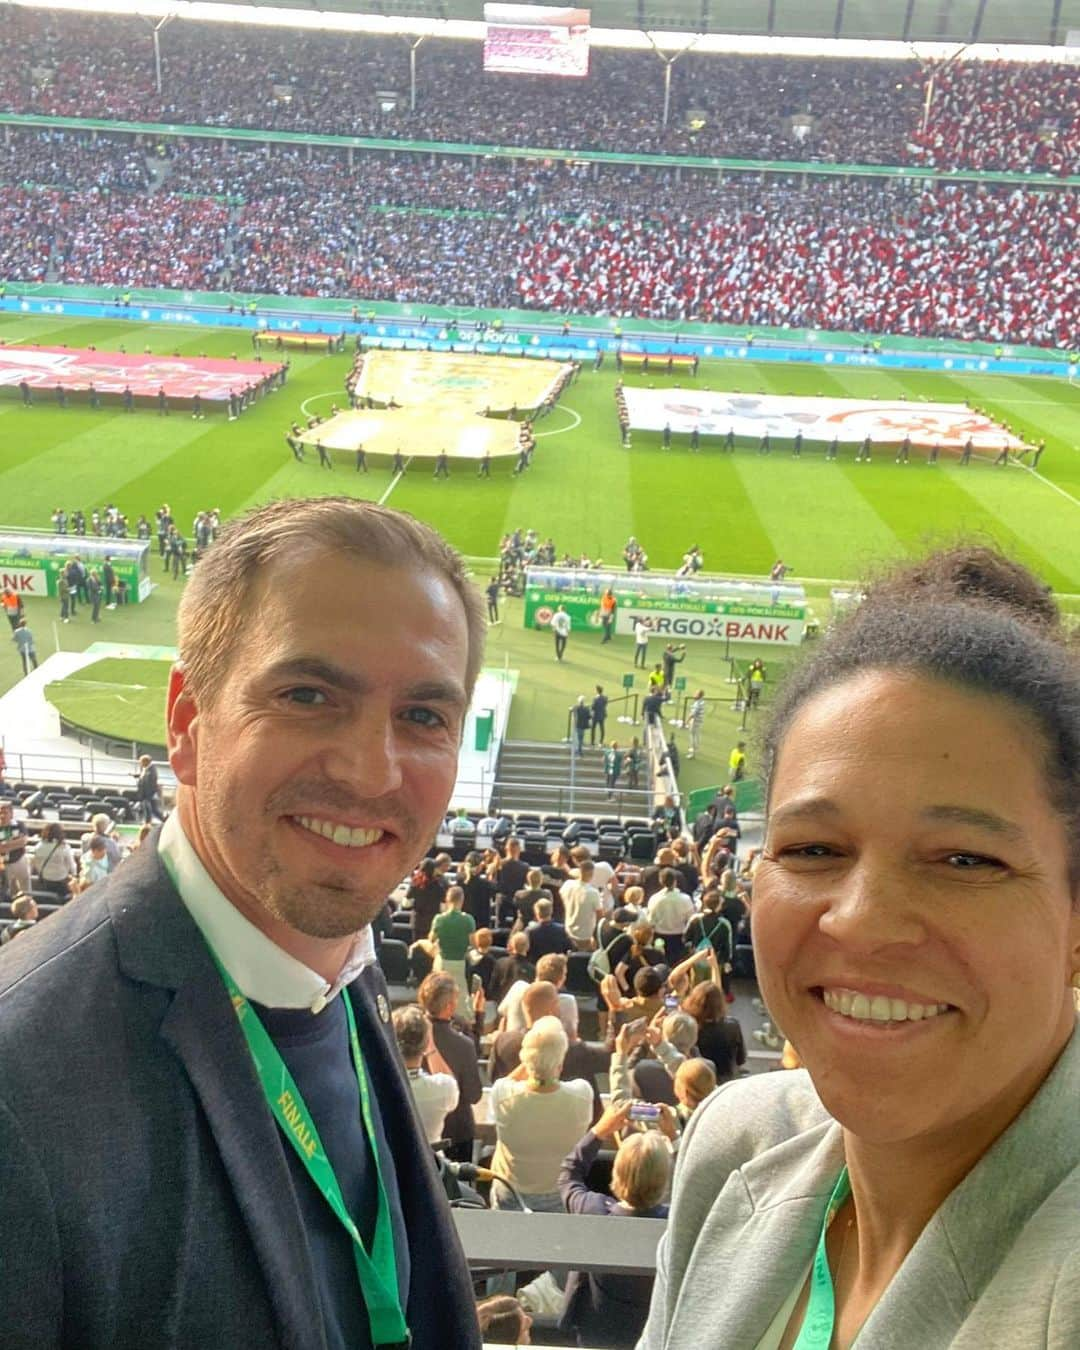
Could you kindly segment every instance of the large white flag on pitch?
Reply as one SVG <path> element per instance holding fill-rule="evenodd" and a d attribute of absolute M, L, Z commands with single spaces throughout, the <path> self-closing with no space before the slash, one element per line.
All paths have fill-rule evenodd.
<path fill-rule="evenodd" d="M 689 433 L 696 427 L 701 434 L 724 437 L 731 429 L 736 437 L 759 440 L 767 432 L 779 441 L 790 440 L 801 430 L 805 441 L 861 443 L 868 434 L 878 444 L 900 444 L 906 436 L 916 445 L 962 446 L 970 437 L 976 447 L 1000 449 L 1006 441 L 1015 450 L 1024 443 L 990 418 L 961 404 L 763 395 L 678 389 L 659 390 L 628 387 L 624 389 L 631 428 L 661 432 L 668 425 L 674 433 Z"/>

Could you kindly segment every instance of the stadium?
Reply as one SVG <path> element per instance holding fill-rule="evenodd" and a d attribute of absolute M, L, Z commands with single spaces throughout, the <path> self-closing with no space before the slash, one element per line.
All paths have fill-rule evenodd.
<path fill-rule="evenodd" d="M 985 780 L 1026 782 L 1014 756 L 1057 745 L 1065 765 L 1080 630 L 1080 0 L 595 0 L 590 9 L 476 0 L 13 0 L 0 6 L 0 589 L 11 640 L 0 646 L 0 1153 L 46 1145 L 80 1098 L 56 1107 L 35 1095 L 27 1058 L 48 945 L 65 923 L 81 943 L 126 912 L 122 881 L 159 854 L 178 915 L 161 930 L 180 946 L 200 929 L 225 983 L 215 993 L 229 1019 L 177 1032 L 175 1056 L 140 1068 L 120 1055 L 114 1085 L 130 1111 L 131 1194 L 147 1205 L 173 1146 L 179 1180 L 161 1222 L 184 1229 L 204 1202 L 217 1285 L 186 1246 L 148 1225 L 147 1278 L 133 1275 L 143 1237 L 133 1212 L 108 1237 L 109 1186 L 80 1180 L 81 1157 L 41 1166 L 57 1196 L 80 1196 L 69 1232 L 31 1243 L 43 1228 L 33 1176 L 0 1199 L 0 1224 L 60 1291 L 27 1301 L 11 1345 L 758 1346 L 990 1345 L 984 1255 L 958 1256 L 956 1306 L 938 1308 L 918 1278 L 946 1205 L 989 1231 L 998 1211 L 967 1183 L 1008 1164 L 986 1151 L 928 1205 L 898 1261 L 875 1261 L 871 1169 L 825 1053 L 772 978 L 781 938 L 751 919 L 756 877 L 810 666 L 872 680 L 848 633 L 874 633 L 882 667 L 950 680 L 975 652 L 979 612 L 1013 594 L 1011 622 L 1031 624 L 1024 689 L 1001 630 L 957 687 L 984 699 Z M 255 633 L 322 628 L 366 673 L 334 676 L 351 698 L 374 670 L 427 702 L 461 701 L 439 670 L 467 649 L 466 697 L 451 755 L 410 724 L 407 754 L 444 766 L 410 780 L 417 797 L 395 846 L 372 841 L 386 904 L 310 1014 L 347 1007 L 363 1120 L 341 1121 L 339 1091 L 272 999 L 277 955 L 247 984 L 203 923 L 207 887 L 269 950 L 289 921 L 221 884 L 240 826 L 194 838 L 183 794 L 227 806 L 260 839 L 255 805 L 266 779 L 241 712 L 215 772 L 231 794 L 188 778 L 183 680 L 208 680 Z M 848 1150 L 798 1192 L 801 1174 L 726 1151 L 721 1177 L 703 1155 L 719 1102 L 763 1103 L 810 1074 L 814 1107 L 790 1108 L 806 1128 L 847 1130 Z M 838 917 L 822 950 L 848 1001 L 858 956 L 910 1042 L 983 1000 L 940 957 L 935 975 L 946 989 L 890 979 L 885 944 L 859 943 Z M 1080 1336 L 1074 1264 L 992 1343 L 1035 1349 Z M 858 719 L 877 696 L 847 704 L 819 762 L 854 776 L 878 753 L 904 755 Z M 199 1044 L 251 1079 L 260 1170 L 223 1142 L 236 1126 Z M 331 861 L 364 825 L 339 792 L 295 816 Z M 140 1011 L 124 984 L 76 1003 L 119 1037 L 164 1013 Z M 237 1026 L 292 1079 L 282 1114 L 260 1096 Z M 1054 1135 L 1062 1143 L 1037 1202 L 1076 1192 L 1076 1118 Z M 814 1197 L 789 1244 L 753 1235 L 775 1197 Z M 1075 766 L 1060 769 L 1043 815 L 1065 820 L 1075 846 Z M 257 585 L 229 523 L 247 517 L 263 532 Z M 824 1339 L 812 1340 L 818 1236 L 831 1309 Z M 43 1060 L 63 1080 L 94 1055 L 59 1039 Z M 920 709 L 896 675 L 896 723 L 919 745 Z M 730 1323 L 698 1306 L 695 1282 L 731 1290 Z M 746 1244 L 765 1276 L 723 1253 L 746 1210 Z M 99 1291 L 98 1244 L 132 1244 Z M 32 1129 L 9 1106 L 3 1079 L 37 1103 Z M 938 629 L 930 592 L 970 611 Z M 992 693 L 1033 723 L 1015 740 Z M 349 519 L 372 519 L 375 540 L 353 547 Z M 927 742 L 949 749 L 962 704 Z M 138 1095 L 162 1090 L 164 1134 Z M 326 1155 L 329 1191 L 300 1156 Z M 350 735 L 329 735 L 325 753 L 347 759 Z"/>

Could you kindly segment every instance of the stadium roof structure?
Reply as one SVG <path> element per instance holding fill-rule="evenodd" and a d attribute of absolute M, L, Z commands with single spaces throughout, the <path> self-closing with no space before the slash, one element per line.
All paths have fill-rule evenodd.
<path fill-rule="evenodd" d="M 992 57 L 994 47 L 1012 48 L 1001 55 L 1017 59 L 1017 48 L 1058 48 L 1057 56 L 1080 60 L 1080 0 L 583 0 L 581 7 L 590 9 L 594 44 L 608 46 L 656 45 L 669 48 L 687 44 L 663 40 L 664 36 L 705 37 L 700 50 L 719 50 L 724 37 L 752 39 L 765 43 L 804 40 L 822 44 L 821 54 L 854 55 L 853 45 L 867 42 L 979 48 L 965 55 Z M 449 36 L 480 38 L 485 0 L 218 0 L 214 4 L 185 0 L 7 0 L 15 5 L 105 13 L 125 10 L 151 17 L 168 11 L 172 17 L 211 18 L 209 11 L 247 11 L 252 21 L 306 27 L 372 25 L 367 31 L 409 31 L 409 23 L 437 26 Z"/>
<path fill-rule="evenodd" d="M 590 0 L 581 0 L 595 27 L 697 33 L 932 42 L 1063 45 L 1072 30 L 1080 43 L 1080 0 L 811 0 Z M 483 21 L 484 0 L 254 0 L 256 6 L 374 14 L 388 17 Z M 233 4 L 246 4 L 251 0 L 226 0 Z"/>

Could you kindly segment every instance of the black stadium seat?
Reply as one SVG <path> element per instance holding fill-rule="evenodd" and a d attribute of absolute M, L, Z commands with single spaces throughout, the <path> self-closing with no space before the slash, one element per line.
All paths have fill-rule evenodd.
<path fill-rule="evenodd" d="M 379 963 L 388 984 L 406 984 L 409 976 L 408 948 L 406 943 L 392 938 L 382 940 L 378 950 Z"/>
<path fill-rule="evenodd" d="M 588 974 L 588 968 L 590 953 L 586 952 L 573 952 L 568 954 L 568 962 L 567 977 L 565 987 L 568 993 L 584 995 L 595 994 L 598 987 Z"/>

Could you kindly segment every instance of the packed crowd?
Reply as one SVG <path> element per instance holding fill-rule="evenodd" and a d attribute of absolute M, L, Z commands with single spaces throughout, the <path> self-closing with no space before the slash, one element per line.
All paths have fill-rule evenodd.
<path fill-rule="evenodd" d="M 600 861 L 584 846 L 557 845 L 542 859 L 525 860 L 523 846 L 494 816 L 472 826 L 496 837 L 496 846 L 471 851 L 456 865 L 446 853 L 426 858 L 373 925 L 388 975 L 387 953 L 404 928 L 409 931 L 412 999 L 398 1003 L 392 1022 L 421 1121 L 436 1153 L 447 1192 L 457 1203 L 545 1212 L 666 1217 L 673 1163 L 684 1127 L 715 1086 L 741 1073 L 747 1057 L 742 1028 L 727 1012 L 736 943 L 748 944 L 754 854 L 740 860 L 738 819 L 727 788 L 688 831 L 659 813 L 656 856 L 640 863 Z M 146 821 L 136 838 L 123 839 L 112 819 L 99 812 L 78 841 L 53 822 L 32 831 L 0 789 L 0 899 L 7 903 L 3 941 L 9 943 L 108 877 L 165 813 L 155 768 L 147 755 L 138 765 L 134 810 Z M 490 1329 L 496 1314 L 528 1324 L 527 1310 L 557 1315 L 562 1329 L 596 1346 L 631 1344 L 642 1328 L 652 1285 L 649 1275 L 621 1282 L 618 1298 L 604 1281 L 575 1272 L 565 1279 L 549 1275 L 480 1306 L 481 1323 Z M 458 1167 L 480 1156 L 496 1178 L 482 1195 L 460 1177 Z M 569 993 L 570 960 L 585 960 L 587 955 L 593 995 Z M 610 1184 L 600 1187 L 596 1163 L 610 1167 Z"/>
<path fill-rule="evenodd" d="M 1080 210 L 1076 192 L 832 178 L 801 179 L 643 170 L 636 173 L 554 166 L 497 167 L 472 161 L 358 156 L 351 166 L 340 153 L 260 150 L 175 144 L 163 190 L 150 193 L 15 184 L 0 189 L 0 266 L 8 279 L 38 281 L 47 276 L 75 284 L 171 286 L 494 307 L 515 304 L 548 311 L 1009 341 L 1067 347 L 1076 340 L 1075 248 Z M 131 166 L 132 147 L 119 138 L 92 148 L 90 175 L 121 177 Z M 37 154 L 30 133 L 22 134 L 19 153 L 0 163 L 0 180 L 40 162 L 51 175 L 50 136 Z M 64 141 L 63 158 L 78 157 L 77 143 Z"/>
<path fill-rule="evenodd" d="M 927 126 L 921 131 L 929 68 L 905 62 L 686 55 L 673 62 L 670 125 L 662 126 L 663 62 L 652 53 L 593 50 L 590 75 L 581 81 L 483 73 L 481 43 L 428 39 L 417 49 L 417 107 L 410 108 L 407 40 L 230 27 L 228 43 L 216 25 L 174 21 L 161 33 L 163 92 L 157 94 L 150 30 L 136 19 L 20 13 L 8 18 L 0 35 L 0 99 L 14 111 L 258 128 L 494 144 L 896 164 L 910 163 L 1075 173 L 1080 162 L 1080 70 L 1066 65 L 1043 67 L 957 63 L 937 70 Z M 394 90 L 389 108 L 379 94 Z"/>

